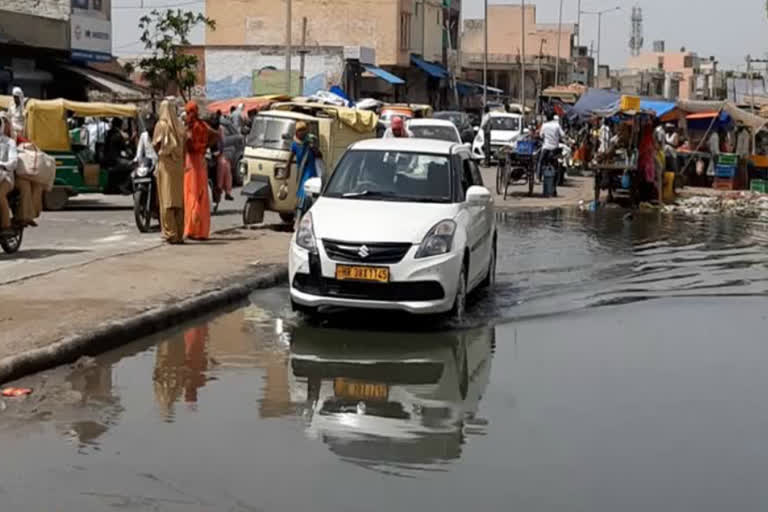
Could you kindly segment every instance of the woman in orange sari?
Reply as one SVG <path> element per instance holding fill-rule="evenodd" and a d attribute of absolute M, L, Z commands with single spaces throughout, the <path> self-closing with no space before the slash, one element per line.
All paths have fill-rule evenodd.
<path fill-rule="evenodd" d="M 210 139 L 210 129 L 205 122 L 200 119 L 198 106 L 195 102 L 191 101 L 185 106 L 187 131 L 184 185 L 184 201 L 185 237 L 194 240 L 208 240 L 210 231 L 210 201 L 208 191 L 208 174 L 205 155 Z"/>

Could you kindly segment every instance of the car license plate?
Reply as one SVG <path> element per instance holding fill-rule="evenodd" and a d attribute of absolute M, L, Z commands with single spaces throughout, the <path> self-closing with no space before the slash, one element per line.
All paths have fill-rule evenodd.
<path fill-rule="evenodd" d="M 337 265 L 336 270 L 336 279 L 341 281 L 346 280 L 364 281 L 371 282 L 388 283 L 390 277 L 389 272 L 389 268 L 385 267 L 356 266 L 344 265 Z"/>
<path fill-rule="evenodd" d="M 384 384 L 338 378 L 334 380 L 334 392 L 337 397 L 359 400 L 386 401 L 388 397 L 388 385 Z"/>

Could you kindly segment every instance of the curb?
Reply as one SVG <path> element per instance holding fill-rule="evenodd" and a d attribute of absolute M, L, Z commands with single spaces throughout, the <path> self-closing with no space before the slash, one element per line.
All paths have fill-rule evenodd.
<path fill-rule="evenodd" d="M 258 276 L 244 278 L 236 284 L 226 284 L 217 289 L 174 303 L 160 306 L 130 317 L 101 324 L 88 333 L 72 335 L 44 347 L 32 350 L 0 360 L 0 383 L 12 381 L 31 374 L 76 361 L 80 356 L 92 356 L 156 333 L 205 313 L 242 300 L 255 290 L 273 287 L 287 281 L 288 270 L 286 265 L 270 265 L 260 272 Z M 238 276 L 228 276 L 225 282 L 232 283 Z"/>

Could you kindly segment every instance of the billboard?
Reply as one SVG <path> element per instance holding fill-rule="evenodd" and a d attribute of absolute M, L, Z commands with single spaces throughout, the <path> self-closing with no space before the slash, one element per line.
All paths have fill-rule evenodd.
<path fill-rule="evenodd" d="M 94 17 L 77 15 L 73 14 L 71 18 L 71 50 L 73 58 L 79 60 L 90 60 L 103 61 L 111 59 L 111 23 L 106 20 Z"/>

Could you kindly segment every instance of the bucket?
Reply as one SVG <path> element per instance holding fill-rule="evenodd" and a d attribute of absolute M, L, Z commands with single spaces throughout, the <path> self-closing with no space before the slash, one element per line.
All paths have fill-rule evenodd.
<path fill-rule="evenodd" d="M 666 202 L 672 202 L 675 198 L 675 192 L 674 188 L 675 180 L 675 176 L 676 176 L 674 172 L 665 172 L 663 178 L 663 200 Z"/>

